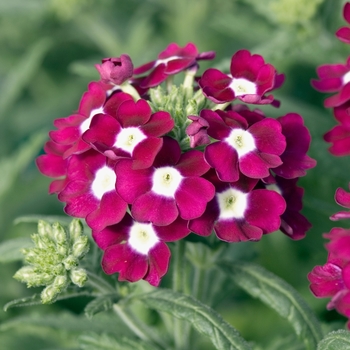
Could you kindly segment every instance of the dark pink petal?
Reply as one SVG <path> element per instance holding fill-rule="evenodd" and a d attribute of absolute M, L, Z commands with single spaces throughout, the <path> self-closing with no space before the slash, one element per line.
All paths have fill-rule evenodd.
<path fill-rule="evenodd" d="M 348 22 L 350 25 L 350 3 L 349 2 L 345 3 L 345 4 L 343 8 L 343 16 L 347 23 Z"/>
<path fill-rule="evenodd" d="M 334 108 L 334 116 L 337 121 L 345 127 L 346 127 L 350 129 L 350 113 L 349 115 L 350 102 L 345 103 L 345 104 L 338 107 Z"/>
<path fill-rule="evenodd" d="M 143 279 L 147 281 L 154 286 L 159 286 L 161 279 L 166 273 L 168 269 L 169 262 L 171 253 L 168 247 L 164 242 L 160 242 L 150 250 L 149 255 L 149 267 L 147 272 Z"/>
<path fill-rule="evenodd" d="M 331 241 L 328 243 L 326 245 L 327 250 L 331 252 L 336 256 L 340 258 L 340 259 L 349 260 L 350 252 L 350 235 L 347 236 L 341 237 L 340 237 Z M 347 232 L 350 230 L 345 230 L 343 231 Z"/>
<path fill-rule="evenodd" d="M 70 127 L 66 127 L 63 129 L 50 131 L 49 134 L 50 138 L 55 142 L 66 145 L 71 144 L 77 141 L 81 134 L 81 130 L 80 130 L 79 126 L 68 126 Z"/>
<path fill-rule="evenodd" d="M 137 144 L 132 153 L 133 162 L 132 169 L 143 169 L 151 167 L 155 159 L 163 144 L 163 139 L 154 137 L 149 137 L 138 144 Z"/>
<path fill-rule="evenodd" d="M 329 297 L 333 296 L 338 292 L 344 288 L 342 280 L 342 271 L 340 267 L 331 263 L 327 263 L 323 266 L 317 266 L 308 274 L 308 278 L 311 284 L 310 288 L 313 294 L 317 297 Z"/>
<path fill-rule="evenodd" d="M 166 242 L 175 241 L 179 240 L 185 237 L 190 233 L 190 229 L 188 227 L 188 221 L 184 220 L 179 217 L 175 220 L 175 221 L 168 225 L 164 226 L 153 226 L 154 230 L 156 231 L 157 235 L 161 240 Z"/>
<path fill-rule="evenodd" d="M 200 117 L 204 119 L 209 125 L 208 131 L 208 135 L 218 140 L 221 140 L 229 136 L 231 129 L 230 127 L 240 127 L 239 123 L 233 121 L 231 124 L 234 123 L 234 125 L 227 125 L 223 119 L 223 116 L 217 112 L 211 111 L 213 110 L 207 110 L 205 109 L 200 112 Z"/>
<path fill-rule="evenodd" d="M 172 75 L 176 74 L 184 70 L 190 66 L 195 62 L 195 59 L 192 57 L 183 57 L 185 58 L 180 58 L 171 60 L 167 62 L 166 68 L 165 70 L 165 74 Z"/>
<path fill-rule="evenodd" d="M 317 80 L 311 80 L 311 83 L 314 88 L 319 91 L 323 92 L 327 92 L 331 93 L 332 92 L 336 92 L 340 90 L 343 84 L 341 79 L 340 77 L 336 77 L 334 78 L 327 78 L 319 81 Z"/>
<path fill-rule="evenodd" d="M 214 223 L 215 223 L 219 215 L 219 210 L 215 199 L 210 202 L 209 202 L 205 211 L 203 215 L 198 218 L 189 221 L 189 225 L 188 226 L 191 231 L 199 235 L 204 236 L 208 236 L 211 234 L 214 227 Z"/>
<path fill-rule="evenodd" d="M 149 62 L 141 66 L 134 69 L 134 74 L 137 75 L 144 73 L 148 71 L 154 67 L 156 62 L 157 61 L 152 61 L 150 62 Z"/>
<path fill-rule="evenodd" d="M 304 238 L 307 231 L 313 226 L 303 215 L 296 211 L 288 211 L 288 206 L 287 209 L 283 215 L 282 213 L 281 220 L 282 218 L 280 230 L 290 238 L 294 240 L 300 240 Z"/>
<path fill-rule="evenodd" d="M 327 65 L 322 65 L 318 67 L 317 68 L 317 73 L 320 79 L 335 78 L 339 78 L 343 76 L 349 69 L 346 65 L 342 64 L 325 64 Z"/>
<path fill-rule="evenodd" d="M 112 96 L 108 98 L 103 107 L 104 114 L 108 114 L 113 117 L 116 117 L 117 112 L 121 104 L 126 101 L 133 101 L 133 97 L 130 95 L 126 93 L 122 92 L 117 92 L 112 95 Z"/>
<path fill-rule="evenodd" d="M 349 289 L 350 289 L 350 264 L 348 263 L 343 267 L 342 272 L 342 277 L 346 288 Z"/>
<path fill-rule="evenodd" d="M 218 90 L 222 90 L 228 87 L 229 87 L 230 84 L 232 80 L 229 76 L 223 73 L 219 70 L 214 68 L 208 68 L 203 74 L 200 80 L 199 81 L 199 85 L 200 85 L 202 89 L 207 86 L 209 86 Z"/>
<path fill-rule="evenodd" d="M 346 208 L 349 208 L 350 210 L 350 193 L 341 188 L 339 188 L 336 190 L 335 197 L 336 203 Z"/>
<path fill-rule="evenodd" d="M 282 129 L 281 125 L 278 121 L 271 118 L 266 118 L 252 125 L 248 130 L 253 136 L 257 149 L 261 152 L 278 155 L 282 154 L 286 147 L 286 141 L 285 137 L 282 133 Z"/>
<path fill-rule="evenodd" d="M 135 220 L 142 222 L 151 222 L 155 225 L 163 226 L 168 225 L 174 221 L 175 221 L 178 216 L 178 210 L 176 204 L 175 199 L 168 197 L 158 195 L 152 192 L 149 192 L 145 194 L 138 197 L 133 203 L 131 211 L 132 215 Z"/>
<path fill-rule="evenodd" d="M 159 137 L 164 135 L 172 130 L 175 124 L 174 121 L 169 113 L 164 111 L 159 111 L 157 112 L 152 114 L 150 118 L 146 124 L 142 125 L 141 129 L 144 133 L 145 135 L 150 136 Z"/>
<path fill-rule="evenodd" d="M 215 225 L 214 230 L 219 239 L 228 242 L 254 241 L 260 240 L 262 236 L 262 231 L 259 227 L 252 226 L 243 221 L 242 222 L 234 220 L 219 220 Z"/>
<path fill-rule="evenodd" d="M 344 219 L 350 219 L 350 212 L 348 211 L 341 211 L 336 213 L 331 216 L 330 217 L 331 220 L 336 221 Z"/>
<path fill-rule="evenodd" d="M 179 211 L 181 217 L 186 220 L 190 220 L 198 217 L 202 215 L 206 208 L 207 203 L 214 197 L 215 193 L 215 189 L 213 185 L 208 181 L 202 178 L 198 177 L 187 177 L 182 180 L 180 187 L 175 194 L 175 198 Z"/>
<path fill-rule="evenodd" d="M 236 182 L 239 178 L 238 163 L 238 157 L 237 153 L 228 143 L 224 142 L 216 142 L 207 146 L 205 150 L 205 159 L 211 167 L 212 166 L 216 171 L 218 176 L 221 181 L 232 182 Z"/>
<path fill-rule="evenodd" d="M 126 214 L 122 220 L 117 224 L 111 226 L 107 226 L 107 227 L 100 231 L 93 230 L 92 236 L 99 248 L 104 250 L 108 247 L 117 244 L 121 243 L 122 241 L 126 241 L 128 237 L 130 228 L 133 222 L 133 221 L 130 215 Z"/>
<path fill-rule="evenodd" d="M 58 177 L 62 176 L 66 174 L 67 162 L 67 161 L 62 158 L 62 156 L 55 155 L 51 154 L 45 154 L 47 155 L 42 155 L 37 158 L 36 161 L 37 166 L 41 173 L 49 177 Z"/>
<path fill-rule="evenodd" d="M 279 229 L 281 222 L 280 215 L 282 215 L 286 208 L 286 203 L 282 196 L 276 192 L 262 189 L 258 189 L 252 191 L 249 195 L 249 201 L 248 206 L 245 213 L 245 217 L 246 221 L 250 224 L 258 227 L 262 229 L 266 233 L 270 233 L 275 231 Z"/>
<path fill-rule="evenodd" d="M 327 142 L 333 143 L 329 149 L 330 153 L 336 156 L 345 156 L 350 154 L 350 130 L 349 126 L 345 127 L 342 125 L 337 125 L 332 129 L 325 134 L 323 139 Z"/>
<path fill-rule="evenodd" d="M 51 182 L 49 186 L 49 194 L 58 193 L 63 190 L 67 182 L 67 179 L 59 179 Z"/>
<path fill-rule="evenodd" d="M 106 99 L 106 95 L 105 91 L 98 82 L 91 82 L 88 86 L 88 91 L 84 93 L 82 98 L 80 102 L 79 110 L 79 114 L 81 114 L 87 117 L 89 117 L 92 110 L 102 107 Z"/>
<path fill-rule="evenodd" d="M 146 275 L 148 268 L 147 256 L 141 255 L 135 252 L 126 244 L 119 244 L 108 247 L 105 251 L 102 260 L 102 267 L 106 274 L 111 274 L 119 272 L 119 276 L 118 281 L 124 281 L 135 282 L 141 279 Z"/>
<path fill-rule="evenodd" d="M 255 152 L 253 151 L 241 157 L 239 161 L 239 168 L 241 172 L 245 175 L 249 177 L 256 178 L 263 178 L 269 176 L 269 169 L 276 167 L 282 164 L 281 158 L 273 154 L 261 153 Z"/>
<path fill-rule="evenodd" d="M 347 289 L 342 292 L 338 293 L 340 294 L 338 299 L 335 302 L 334 300 L 334 305 L 337 311 L 345 316 L 349 318 L 350 316 L 350 293 Z M 349 328 L 349 323 L 348 326 Z"/>
<path fill-rule="evenodd" d="M 349 83 L 345 85 L 339 93 L 330 97 L 326 98 L 324 102 L 324 106 L 327 108 L 337 107 L 346 102 L 350 100 L 350 83 Z"/>
<path fill-rule="evenodd" d="M 157 65 L 151 73 L 140 83 L 140 87 L 143 88 L 150 88 L 155 87 L 165 81 L 168 76 L 165 72 L 166 68 L 166 64 L 162 63 L 158 65 Z"/>
<path fill-rule="evenodd" d="M 179 143 L 174 139 L 170 137 L 164 136 L 163 139 L 163 145 L 157 155 L 154 163 L 154 167 L 157 168 L 164 166 L 173 166 L 177 164 L 181 156 L 181 149 Z"/>
<path fill-rule="evenodd" d="M 346 27 L 341 27 L 343 28 L 338 29 L 335 34 L 339 40 L 340 40 L 346 43 L 350 43 L 350 28 Z"/>
<path fill-rule="evenodd" d="M 152 186 L 152 178 L 153 168 L 132 170 L 132 160 L 121 160 L 116 165 L 115 169 L 117 176 L 116 189 L 120 196 L 128 203 L 132 204 L 136 198 L 145 193 L 151 190 Z"/>
<path fill-rule="evenodd" d="M 203 152 L 196 150 L 191 150 L 182 154 L 179 161 L 176 166 L 176 169 L 180 172 L 182 176 L 200 176 L 207 172 L 211 167 L 205 162 Z"/>
<path fill-rule="evenodd" d="M 127 204 L 115 191 L 111 191 L 104 194 L 97 209 L 87 215 L 86 220 L 86 224 L 94 230 L 98 230 L 99 231 L 106 227 L 117 223 L 121 221 L 125 214 L 127 209 Z"/>
<path fill-rule="evenodd" d="M 120 105 L 117 115 L 118 120 L 124 128 L 134 126 L 139 126 L 145 124 L 150 119 L 151 113 L 151 109 L 148 103 L 144 99 L 139 99 L 136 103 L 131 100 L 126 101 Z"/>

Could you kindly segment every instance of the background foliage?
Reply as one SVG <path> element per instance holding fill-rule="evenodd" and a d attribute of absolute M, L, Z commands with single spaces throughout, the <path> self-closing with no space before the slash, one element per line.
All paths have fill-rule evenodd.
<path fill-rule="evenodd" d="M 341 15 L 344 0 L 171 0 L 11 0 L 0 0 L 0 175 L 0 241 L 17 238 L 26 242 L 27 237 L 37 229 L 33 223 L 22 221 L 14 226 L 14 219 L 24 215 L 62 215 L 62 206 L 54 196 L 47 195 L 47 188 L 50 181 L 42 176 L 35 167 L 34 159 L 40 153 L 54 119 L 67 116 L 77 109 L 80 98 L 89 81 L 99 79 L 93 65 L 103 58 L 128 53 L 137 65 L 151 60 L 172 41 L 182 46 L 192 40 L 201 51 L 216 50 L 215 67 L 228 69 L 230 56 L 238 49 L 246 48 L 262 55 L 280 71 L 286 73 L 286 83 L 276 94 L 282 103 L 281 108 L 263 107 L 269 116 L 279 116 L 289 112 L 297 112 L 303 116 L 313 138 L 310 155 L 319 162 L 300 183 L 305 189 L 304 213 L 314 225 L 303 241 L 292 242 L 280 232 L 264 237 L 259 243 L 247 243 L 231 246 L 232 259 L 252 260 L 270 270 L 295 287 L 303 296 L 322 320 L 327 331 L 343 327 L 344 319 L 333 312 L 325 311 L 326 300 L 316 300 L 308 290 L 307 273 L 316 265 L 326 262 L 326 252 L 323 248 L 322 233 L 328 232 L 333 224 L 328 217 L 338 210 L 333 199 L 335 189 L 340 186 L 346 188 L 350 180 L 348 159 L 331 157 L 321 136 L 335 124 L 331 113 L 322 107 L 323 96 L 312 89 L 309 82 L 315 75 L 316 66 L 325 63 L 345 62 L 348 48 L 334 37 L 335 30 L 345 24 Z M 60 302 L 53 305 L 0 311 L 0 343 L 8 350 L 21 349 L 21 344 L 31 341 L 34 349 L 77 349 L 76 336 L 89 329 L 88 323 L 93 322 L 96 331 L 109 349 L 108 338 L 102 332 L 120 330 L 120 334 L 128 334 L 117 319 L 109 322 L 106 315 L 96 315 L 91 322 L 82 313 L 84 301 Z M 285 342 L 290 341 L 291 327 L 279 319 L 278 315 L 259 302 L 249 297 L 228 282 L 221 303 L 215 307 L 247 339 L 265 344 L 268 349 L 285 349 L 286 345 L 273 340 L 275 334 L 286 334 Z M 11 278 L 20 265 L 16 262 L 1 265 L 0 276 L 1 283 L 0 304 L 33 293 Z M 55 330 L 55 314 L 59 313 L 67 326 L 59 332 Z M 86 349 L 94 349 L 93 344 L 86 335 L 82 342 Z M 4 249 L 0 255 L 0 262 L 6 258 Z M 39 321 L 39 314 L 45 314 L 45 321 Z M 201 64 L 202 71 L 209 64 L 205 62 Z"/>

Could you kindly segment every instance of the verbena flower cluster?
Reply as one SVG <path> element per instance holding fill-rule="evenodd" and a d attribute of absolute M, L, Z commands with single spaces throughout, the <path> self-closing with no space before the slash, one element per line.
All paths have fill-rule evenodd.
<path fill-rule="evenodd" d="M 229 72 L 226 73 L 211 67 L 198 76 L 199 61 L 214 59 L 214 52 L 199 53 L 195 45 L 189 42 L 184 48 L 172 43 L 153 60 L 135 69 L 129 55 L 104 59 L 96 66 L 101 78 L 89 84 L 76 113 L 54 121 L 55 130 L 50 132 L 50 139 L 45 146 L 45 154 L 38 157 L 37 165 L 44 175 L 54 178 L 48 192 L 57 194 L 59 200 L 65 203 L 65 212 L 71 216 L 85 219 L 95 241 L 103 251 L 102 267 L 107 274 L 119 273 L 119 280 L 136 281 L 143 279 L 156 287 L 168 270 L 170 251 L 166 243 L 183 239 L 192 232 L 201 236 L 208 236 L 214 232 L 218 238 L 226 242 L 257 241 L 264 235 L 279 229 L 294 240 L 301 239 L 310 227 L 308 220 L 301 214 L 303 191 L 297 184 L 298 178 L 305 175 L 307 169 L 314 167 L 316 162 L 306 154 L 310 143 L 310 134 L 299 114 L 289 113 L 276 119 L 265 116 L 259 109 L 250 109 L 246 104 L 279 106 L 278 102 L 271 93 L 283 84 L 284 77 L 272 65 L 265 62 L 262 56 L 241 49 L 232 56 Z M 174 84 L 182 75 L 184 81 L 178 85 Z"/>
<path fill-rule="evenodd" d="M 310 287 L 315 296 L 320 297 L 331 297 L 331 301 L 327 304 L 327 309 L 335 309 L 346 317 L 350 318 L 350 230 L 342 228 L 336 227 L 323 236 L 331 241 L 325 246 L 328 252 L 328 256 L 326 264 L 322 266 L 317 266 L 309 273 L 308 278 L 311 283 Z M 334 115 L 339 124 L 325 134 L 324 139 L 332 144 L 329 150 L 334 156 L 346 156 L 350 154 L 350 55 L 345 64 L 329 64 L 318 67 L 317 72 L 320 79 L 312 81 L 312 85 L 320 91 L 335 94 L 325 100 L 324 104 L 326 108 L 333 108 Z M 345 208 L 350 209 L 350 193 L 338 187 L 335 194 L 335 199 L 336 203 Z M 350 44 L 350 27 L 342 27 L 336 32 L 336 36 L 345 43 Z M 334 221 L 350 218 L 350 211 L 340 211 L 329 218 Z M 343 16 L 350 26 L 350 4 L 348 1 L 343 8 Z M 350 322 L 348 322 L 348 327 L 350 330 Z"/>

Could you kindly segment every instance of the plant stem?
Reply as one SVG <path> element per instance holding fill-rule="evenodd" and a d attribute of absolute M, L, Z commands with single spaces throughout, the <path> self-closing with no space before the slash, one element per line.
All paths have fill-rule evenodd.
<path fill-rule="evenodd" d="M 99 276 L 95 274 L 90 271 L 86 270 L 88 276 L 88 280 L 87 283 L 101 292 L 101 293 L 106 294 L 115 294 L 116 292 L 115 288 L 114 288 L 107 282 L 102 278 Z"/>
<path fill-rule="evenodd" d="M 185 260 L 185 240 L 180 240 L 175 243 L 174 259 L 173 280 L 173 290 L 176 292 L 183 292 L 184 286 L 184 280 L 185 270 L 184 266 Z M 186 328 L 184 323 L 182 320 L 175 318 L 174 321 L 174 339 L 175 349 L 187 349 L 186 345 L 188 340 L 186 336 L 187 332 L 185 332 Z"/>

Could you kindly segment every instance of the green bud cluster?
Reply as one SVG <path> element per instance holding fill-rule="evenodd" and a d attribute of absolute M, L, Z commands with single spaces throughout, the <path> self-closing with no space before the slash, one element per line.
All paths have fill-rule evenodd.
<path fill-rule="evenodd" d="M 150 89 L 150 104 L 153 112 L 164 111 L 169 112 L 175 122 L 175 126 L 168 136 L 170 136 L 178 141 L 182 150 L 185 151 L 190 148 L 189 136 L 186 133 L 186 128 L 191 122 L 187 116 L 194 115 L 198 116 L 201 110 L 207 108 L 211 108 L 211 102 L 205 98 L 201 90 L 194 92 L 193 86 L 194 74 L 190 71 L 185 75 L 184 83 L 178 86 L 172 84 L 171 80 L 167 81 L 167 89 L 160 86 L 156 88 Z"/>
<path fill-rule="evenodd" d="M 22 249 L 27 264 L 18 270 L 14 276 L 14 278 L 24 283 L 27 283 L 27 287 L 46 286 L 41 295 L 41 299 L 44 304 L 51 303 L 55 301 L 60 293 L 66 290 L 71 282 L 81 288 L 87 280 L 87 275 L 86 271 L 78 266 L 79 262 L 89 250 L 88 236 L 83 235 L 83 226 L 79 220 L 74 219 L 69 226 L 67 230 L 58 223 L 50 224 L 41 220 L 38 223 L 38 233 L 32 235 L 32 240 L 34 243 L 34 247 Z"/>

